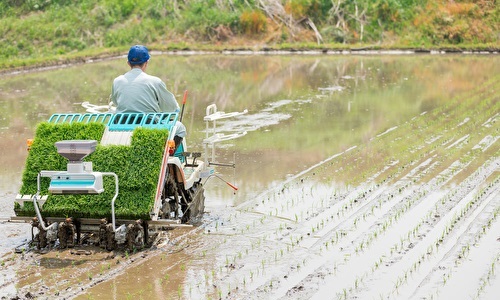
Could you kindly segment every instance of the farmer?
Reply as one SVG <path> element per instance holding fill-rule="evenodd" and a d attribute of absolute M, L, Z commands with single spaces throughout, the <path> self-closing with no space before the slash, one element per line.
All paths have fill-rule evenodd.
<path fill-rule="evenodd" d="M 175 112 L 179 112 L 180 108 L 173 94 L 167 90 L 165 83 L 159 78 L 145 73 L 149 60 L 150 56 L 146 47 L 142 45 L 136 45 L 131 47 L 128 53 L 128 64 L 132 70 L 114 79 L 112 87 L 111 100 L 115 104 L 117 113 L 127 113 L 131 112 L 150 113 Z M 177 147 L 186 135 L 186 128 L 179 120 L 176 125 L 177 130 L 174 139 L 177 149 Z"/>

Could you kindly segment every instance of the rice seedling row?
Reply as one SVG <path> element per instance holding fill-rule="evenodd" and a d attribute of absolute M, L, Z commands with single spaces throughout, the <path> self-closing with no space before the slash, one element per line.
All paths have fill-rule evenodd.
<path fill-rule="evenodd" d="M 335 294 L 339 299 L 368 296 L 376 285 L 380 297 L 397 297 L 414 294 L 437 295 L 443 286 L 457 277 L 449 268 L 436 273 L 432 271 L 440 261 L 458 266 L 465 265 L 463 257 L 470 257 L 473 245 L 481 245 L 482 236 L 487 236 L 496 223 L 492 209 L 499 205 L 494 200 L 499 194 L 498 168 L 498 98 L 493 91 L 498 82 L 493 80 L 480 88 L 485 93 L 474 93 L 452 100 L 446 105 L 418 116 L 373 138 L 368 146 L 354 146 L 324 162 L 236 208 L 230 218 L 223 218 L 214 232 L 239 236 L 235 244 L 224 249 L 216 267 L 216 282 L 225 282 L 219 291 L 222 297 L 271 295 L 275 298 L 290 296 L 312 298 Z M 367 169 L 366 153 L 379 150 L 386 152 L 385 160 L 376 162 Z M 437 290 L 416 288 L 427 277 L 434 283 L 439 282 Z M 323 182 L 346 177 L 353 178 L 352 184 L 336 183 L 327 185 Z"/>

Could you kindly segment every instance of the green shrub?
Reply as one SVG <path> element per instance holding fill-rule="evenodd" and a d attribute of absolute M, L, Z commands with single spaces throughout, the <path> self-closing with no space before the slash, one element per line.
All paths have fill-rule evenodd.
<path fill-rule="evenodd" d="M 213 34 L 214 29 L 221 25 L 234 29 L 238 25 L 239 14 L 238 12 L 232 11 L 227 8 L 222 8 L 217 5 L 216 1 L 210 0 L 208 1 L 196 1 L 189 3 L 189 7 L 186 7 L 179 19 L 175 27 L 178 32 L 183 33 L 189 32 L 189 33 L 202 39 L 210 39 Z"/>
<path fill-rule="evenodd" d="M 0 68 L 59 62 L 63 59 L 70 59 L 108 53 L 108 47 L 116 49 L 128 49 L 131 44 L 140 43 L 155 47 L 172 43 L 185 43 L 190 48 L 205 49 L 207 41 L 226 41 L 223 37 L 236 37 L 235 42 L 240 44 L 239 34 L 262 34 L 263 42 L 295 40 L 299 42 L 309 41 L 312 31 L 305 19 L 311 20 L 322 35 L 325 43 L 333 42 L 345 44 L 383 42 L 385 38 L 390 46 L 398 42 L 408 45 L 439 45 L 445 43 L 463 44 L 480 43 L 493 43 L 498 49 L 498 5 L 493 1 L 366 0 L 347 1 L 315 0 L 276 0 L 270 1 L 240 0 L 192 0 L 186 1 L 146 0 L 1 0 L 0 5 L 0 34 L 3 42 L 0 51 Z M 277 3 L 284 9 L 275 9 Z M 296 34 L 296 30 L 305 30 L 300 34 Z M 270 35 L 277 38 L 269 39 Z"/>
<path fill-rule="evenodd" d="M 252 10 L 250 11 L 244 11 L 241 15 L 239 20 L 240 22 L 240 26 L 242 30 L 245 34 L 256 34 L 261 33 L 266 31 L 266 16 L 259 10 Z"/>
<path fill-rule="evenodd" d="M 115 203 L 115 214 L 118 219 L 149 219 L 154 203 L 154 198 L 166 139 L 168 134 L 167 130 L 157 130 L 142 128 L 136 128 L 133 133 L 131 146 L 116 145 L 104 146 L 98 145 L 95 152 L 84 159 L 92 162 L 94 171 L 116 173 L 119 179 L 119 195 Z M 58 154 L 54 144 L 61 140 L 86 139 L 99 141 L 104 131 L 105 125 L 96 123 L 84 124 L 80 123 L 66 124 L 59 124 L 41 123 L 37 129 L 34 141 L 26 162 L 26 166 L 23 176 L 23 182 L 20 194 L 35 194 L 37 189 L 37 173 L 42 170 L 66 170 L 67 159 Z M 49 195 L 48 199 L 42 209 L 42 215 L 46 217 L 69 217 L 102 218 L 111 216 L 111 201 L 115 192 L 114 176 L 104 176 L 104 193 L 97 195 Z M 16 203 L 15 210 L 17 215 L 28 216 L 35 216 L 34 208 L 32 202 L 26 202 L 22 208 Z M 49 178 L 42 178 L 41 195 L 48 194 Z"/>

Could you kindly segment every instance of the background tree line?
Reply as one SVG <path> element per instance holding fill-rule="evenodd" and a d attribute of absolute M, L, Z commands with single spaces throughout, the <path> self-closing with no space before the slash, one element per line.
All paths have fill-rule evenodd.
<path fill-rule="evenodd" d="M 159 49 L 207 49 L 249 47 L 272 47 L 276 48 L 299 47 L 313 48 L 318 47 L 338 48 L 361 47 L 408 48 L 458 47 L 469 48 L 498 48 L 499 30 L 499 9 L 495 0 L 277 0 L 47 0 L 0 0 L 0 34 L 1 38 L 0 57 L 0 68 L 33 64 L 56 57 L 68 58 L 122 50 L 135 43 L 149 44 Z"/>

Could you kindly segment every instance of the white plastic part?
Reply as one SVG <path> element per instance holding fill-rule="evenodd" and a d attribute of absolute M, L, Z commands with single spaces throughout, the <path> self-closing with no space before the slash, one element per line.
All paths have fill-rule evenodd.
<path fill-rule="evenodd" d="M 126 228 L 125 224 L 123 224 L 115 230 L 115 239 L 118 244 L 122 244 L 125 243 L 126 239 Z"/>
<path fill-rule="evenodd" d="M 111 102 L 107 105 L 95 105 L 90 103 L 86 101 L 81 104 L 86 110 L 87 112 L 92 113 L 100 114 L 101 113 L 115 113 L 116 111 L 116 106 L 115 108 L 113 102 Z"/>
<path fill-rule="evenodd" d="M 58 224 L 59 223 L 55 222 L 53 223 L 47 227 L 47 235 L 46 235 L 48 243 L 49 242 L 54 242 L 57 240 L 58 236 Z"/>
<path fill-rule="evenodd" d="M 84 172 L 79 172 L 75 173 L 69 172 L 61 172 L 52 176 L 48 191 L 53 194 L 99 194 L 104 191 L 102 173 L 100 172 L 94 172 L 90 173 Z"/>
<path fill-rule="evenodd" d="M 205 166 L 208 167 L 209 166 L 208 155 L 208 146 L 211 145 L 211 161 L 214 162 L 215 160 L 215 143 L 221 142 L 238 138 L 242 136 L 246 135 L 247 131 L 243 132 L 226 135 L 222 133 L 217 132 L 217 120 L 239 116 L 248 113 L 248 110 L 246 109 L 242 112 L 235 112 L 227 113 L 217 110 L 216 104 L 212 104 L 206 107 L 206 116 L 203 118 L 206 123 L 206 138 L 203 140 L 205 156 Z"/>

